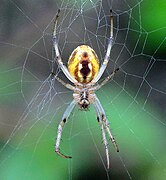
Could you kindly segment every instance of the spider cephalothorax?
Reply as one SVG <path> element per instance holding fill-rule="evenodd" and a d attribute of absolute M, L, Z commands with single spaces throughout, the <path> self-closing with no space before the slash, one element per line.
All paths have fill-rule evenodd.
<path fill-rule="evenodd" d="M 109 158 L 108 143 L 106 137 L 106 133 L 108 134 L 117 151 L 119 151 L 118 147 L 109 127 L 109 122 L 107 118 L 104 110 L 100 102 L 95 93 L 95 91 L 99 89 L 110 80 L 119 69 L 115 69 L 101 84 L 96 85 L 96 84 L 103 74 L 106 68 L 110 58 L 110 52 L 112 47 L 113 39 L 113 23 L 112 10 L 110 15 L 111 23 L 111 27 L 107 50 L 104 60 L 100 68 L 99 67 L 99 60 L 94 50 L 90 47 L 86 45 L 82 45 L 77 47 L 72 53 L 69 58 L 68 64 L 68 68 L 63 64 L 58 47 L 56 35 L 57 20 L 58 20 L 60 10 L 56 17 L 55 24 L 53 34 L 53 44 L 55 51 L 57 59 L 57 63 L 58 63 L 62 71 L 65 75 L 74 85 L 74 86 L 70 84 L 66 83 L 59 78 L 55 76 L 55 78 L 67 88 L 74 91 L 73 96 L 73 100 L 67 108 L 63 115 L 62 119 L 58 127 L 57 137 L 55 147 L 55 152 L 61 156 L 65 158 L 71 158 L 71 156 L 67 156 L 62 154 L 59 150 L 63 127 L 69 117 L 70 114 L 77 103 L 81 110 L 88 110 L 91 103 L 93 105 L 96 112 L 97 117 L 97 121 L 98 121 L 101 128 L 103 141 L 105 147 L 107 160 L 107 168 L 109 168 Z M 51 76 L 56 74 L 52 70 Z"/>
<path fill-rule="evenodd" d="M 80 108 L 80 109 L 84 110 L 88 110 L 90 104 L 89 99 L 89 95 L 88 91 L 84 91 L 80 93 L 79 96 L 80 96 L 78 104 Z"/>

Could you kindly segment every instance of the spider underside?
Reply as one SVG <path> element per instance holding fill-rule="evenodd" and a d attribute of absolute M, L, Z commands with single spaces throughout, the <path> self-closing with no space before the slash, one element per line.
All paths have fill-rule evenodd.
<path fill-rule="evenodd" d="M 63 85 L 67 88 L 73 91 L 73 101 L 69 105 L 65 111 L 62 118 L 61 122 L 59 123 L 55 147 L 55 152 L 62 157 L 67 158 L 71 158 L 71 156 L 67 156 L 61 153 L 59 149 L 60 149 L 60 144 L 62 133 L 63 127 L 69 117 L 69 116 L 76 104 L 83 110 L 88 110 L 91 103 L 94 107 L 95 111 L 97 115 L 97 121 L 99 122 L 102 134 L 102 137 L 105 148 L 107 161 L 107 168 L 109 168 L 109 156 L 108 143 L 106 137 L 107 132 L 118 153 L 119 149 L 115 140 L 110 130 L 109 126 L 109 122 L 107 118 L 104 110 L 100 102 L 95 93 L 95 91 L 99 89 L 109 81 L 115 74 L 120 68 L 115 69 L 112 73 L 101 82 L 101 84 L 95 85 L 103 74 L 106 68 L 110 58 L 110 54 L 113 43 L 113 20 L 112 11 L 110 11 L 110 20 L 111 24 L 110 33 L 106 54 L 103 63 L 99 69 L 99 61 L 97 56 L 94 50 L 87 45 L 83 45 L 79 46 L 74 50 L 69 59 L 68 64 L 68 68 L 63 64 L 58 47 L 56 32 L 57 24 L 60 11 L 59 9 L 56 18 L 53 33 L 53 44 L 56 56 L 55 60 L 56 60 L 58 64 L 62 71 L 65 75 L 74 85 L 74 86 L 70 84 L 66 83 L 56 76 L 53 70 L 51 74 Z"/>

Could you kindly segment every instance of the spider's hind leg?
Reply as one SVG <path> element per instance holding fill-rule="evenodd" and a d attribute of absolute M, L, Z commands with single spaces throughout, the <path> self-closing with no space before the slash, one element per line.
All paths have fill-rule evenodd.
<path fill-rule="evenodd" d="M 56 33 L 57 25 L 59 17 L 60 10 L 59 8 L 54 22 L 53 36 L 54 37 L 56 37 Z"/>
<path fill-rule="evenodd" d="M 58 10 L 55 20 L 54 25 L 53 32 L 53 36 L 52 38 L 54 50 L 55 52 L 54 63 L 57 62 L 57 63 L 61 69 L 62 71 L 69 80 L 73 83 L 77 83 L 77 80 L 76 79 L 72 77 L 67 68 L 63 63 L 60 53 L 58 46 L 57 34 L 56 30 L 57 32 L 57 27 L 58 21 L 60 10 Z M 54 70 L 52 65 L 52 73 L 54 73 Z"/>
<path fill-rule="evenodd" d="M 110 10 L 110 36 L 108 42 L 106 54 L 103 62 L 101 66 L 97 75 L 91 82 L 94 83 L 98 82 L 99 78 L 100 79 L 104 72 L 106 68 L 108 63 L 110 60 L 110 55 L 114 40 L 113 33 L 113 19 L 112 10 Z"/>

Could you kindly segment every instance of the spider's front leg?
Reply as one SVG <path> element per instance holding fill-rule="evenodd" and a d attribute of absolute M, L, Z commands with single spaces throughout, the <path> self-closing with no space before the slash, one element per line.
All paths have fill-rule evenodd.
<path fill-rule="evenodd" d="M 109 169 L 110 164 L 109 166 L 110 163 L 109 160 L 109 156 L 108 143 L 106 137 L 105 130 L 102 120 L 99 110 L 96 105 L 96 103 L 93 104 L 97 115 L 97 121 L 99 122 L 102 134 L 102 137 L 106 152 L 107 165 L 107 169 Z"/>
<path fill-rule="evenodd" d="M 99 110 L 100 114 L 101 114 L 103 123 L 104 123 L 105 128 L 113 144 L 116 149 L 117 152 L 119 152 L 119 149 L 115 139 L 112 134 L 109 126 L 109 122 L 107 118 L 104 110 L 98 98 L 97 97 L 96 95 L 96 105 Z"/>
<path fill-rule="evenodd" d="M 103 108 L 102 107 L 100 102 L 98 98 L 96 97 L 98 96 L 95 96 L 95 100 L 93 104 L 96 112 L 97 114 L 97 119 L 100 125 L 102 132 L 102 136 L 106 152 L 107 163 L 107 167 L 109 170 L 109 156 L 108 145 L 105 133 L 105 131 L 107 132 L 109 136 L 117 151 L 118 153 L 119 151 L 119 149 L 114 137 L 113 137 L 109 127 L 109 123 L 107 119 Z"/>
<path fill-rule="evenodd" d="M 59 150 L 60 148 L 60 144 L 62 133 L 63 127 L 67 120 L 70 114 L 77 102 L 74 100 L 73 100 L 67 108 L 64 114 L 63 115 L 62 120 L 59 124 L 57 133 L 57 137 L 55 147 L 55 152 L 59 155 L 64 158 L 72 158 L 71 156 L 67 156 L 62 154 Z"/>

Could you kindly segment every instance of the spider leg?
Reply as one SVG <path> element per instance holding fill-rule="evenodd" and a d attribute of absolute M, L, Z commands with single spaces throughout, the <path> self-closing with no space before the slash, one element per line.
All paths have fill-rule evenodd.
<path fill-rule="evenodd" d="M 61 121 L 59 124 L 57 133 L 57 137 L 55 147 L 55 152 L 59 155 L 64 158 L 71 158 L 73 157 L 69 156 L 64 155 L 59 151 L 61 138 L 62 134 L 63 127 L 65 124 L 71 112 L 75 106 L 76 105 L 76 101 L 74 99 L 67 108 L 64 113 Z"/>
<path fill-rule="evenodd" d="M 60 10 L 59 9 L 55 19 L 53 31 L 53 37 L 52 41 L 53 39 L 53 44 L 56 56 L 55 58 L 58 64 L 65 75 L 72 83 L 77 83 L 77 80 L 72 77 L 69 72 L 66 66 L 63 64 L 61 56 L 59 51 L 57 39 L 56 33 L 57 25 L 59 17 Z M 54 71 L 52 68 L 52 73 L 54 73 Z"/>
<path fill-rule="evenodd" d="M 54 75 L 55 79 L 68 89 L 73 90 L 73 91 L 77 89 L 76 88 L 70 84 L 69 84 L 65 82 L 54 74 L 52 72 L 52 75 Z"/>
<path fill-rule="evenodd" d="M 113 21 L 112 10 L 110 10 L 110 22 L 111 26 L 110 31 L 110 36 L 108 42 L 107 50 L 106 53 L 102 66 L 100 67 L 98 75 L 91 81 L 92 84 L 95 83 L 100 79 L 104 72 L 110 59 L 110 55 L 111 49 L 113 45 L 113 39 L 114 41 L 113 36 Z"/>
<path fill-rule="evenodd" d="M 107 132 L 113 144 L 116 149 L 117 152 L 119 152 L 119 149 L 115 139 L 112 134 L 109 126 L 109 122 L 107 118 L 104 110 L 98 98 L 97 99 L 97 95 L 95 99 L 96 99 L 95 103 L 96 101 L 96 105 L 99 110 L 102 114 L 102 121 L 103 121 Z"/>
<path fill-rule="evenodd" d="M 97 106 L 95 102 L 94 101 L 93 105 L 97 115 L 97 119 L 100 125 L 101 129 L 103 142 L 105 147 L 106 154 L 107 164 L 107 168 L 108 170 L 110 165 L 109 156 L 108 143 L 106 138 L 105 129 L 103 124 L 101 115 Z"/>
<path fill-rule="evenodd" d="M 103 86 L 116 74 L 119 69 L 118 67 L 117 69 L 116 69 L 108 76 L 101 82 L 102 83 L 98 85 L 91 88 L 89 89 L 95 91 L 99 89 Z"/>

